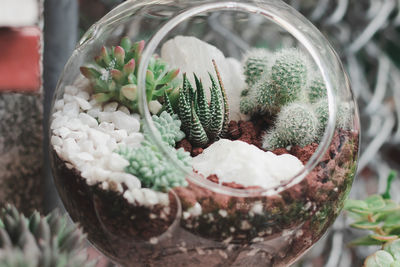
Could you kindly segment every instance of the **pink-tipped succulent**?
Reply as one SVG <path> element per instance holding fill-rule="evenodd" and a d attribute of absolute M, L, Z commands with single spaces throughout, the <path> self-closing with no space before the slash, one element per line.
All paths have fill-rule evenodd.
<path fill-rule="evenodd" d="M 89 79 L 94 90 L 94 97 L 98 102 L 117 101 L 126 106 L 134 112 L 138 112 L 137 89 L 137 73 L 145 43 L 144 41 L 132 43 L 128 37 L 124 37 L 119 46 L 108 48 L 103 46 L 99 56 L 95 57 L 95 61 L 93 64 L 86 66 L 80 68 L 82 74 Z M 150 60 L 146 76 L 146 92 L 148 101 L 157 100 L 163 101 L 165 92 L 173 102 L 177 98 L 177 91 L 180 83 L 176 78 L 179 73 L 178 69 L 170 70 L 166 62 L 154 55 Z"/>

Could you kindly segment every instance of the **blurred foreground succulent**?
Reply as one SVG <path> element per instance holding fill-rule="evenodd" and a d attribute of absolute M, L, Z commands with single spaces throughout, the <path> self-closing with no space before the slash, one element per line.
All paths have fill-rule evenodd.
<path fill-rule="evenodd" d="M 127 107 L 134 112 L 138 112 L 137 87 L 138 66 L 139 66 L 145 44 L 144 40 L 133 44 L 128 37 L 124 37 L 121 41 L 120 46 L 112 47 L 111 48 L 103 47 L 100 55 L 96 57 L 94 63 L 80 68 L 82 74 L 89 79 L 94 90 L 94 97 L 98 102 L 115 101 L 119 102 Z M 152 56 L 149 63 L 146 75 L 146 93 L 148 102 L 162 99 L 166 92 L 172 100 L 177 99 L 179 81 L 175 79 L 179 73 L 179 69 L 170 70 L 166 62 L 156 56 Z"/>
<path fill-rule="evenodd" d="M 50 267 L 54 266 L 61 267 L 66 267 L 95 266 L 96 262 L 87 260 L 87 255 L 84 249 L 85 245 L 85 237 L 80 230 L 73 226 L 68 225 L 66 217 L 54 212 L 45 217 L 41 217 L 38 212 L 33 213 L 31 217 L 27 218 L 16 210 L 14 206 L 8 205 L 0 212 L 0 266 L 11 267 Z"/>
<path fill-rule="evenodd" d="M 349 212 L 349 216 L 355 219 L 355 222 L 350 226 L 359 229 L 370 230 L 372 233 L 368 235 L 352 241 L 350 245 L 357 246 L 382 245 L 382 249 L 369 256 L 364 262 L 364 266 L 369 267 L 373 267 L 386 266 L 391 267 L 400 266 L 400 205 L 391 200 L 390 191 L 391 184 L 396 176 L 396 172 L 391 172 L 388 178 L 386 193 L 379 195 L 373 195 L 364 200 L 347 200 L 344 208 Z"/>

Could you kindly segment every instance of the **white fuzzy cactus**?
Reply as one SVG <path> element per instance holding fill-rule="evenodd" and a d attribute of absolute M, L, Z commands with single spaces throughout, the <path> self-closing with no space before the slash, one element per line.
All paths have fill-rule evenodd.
<path fill-rule="evenodd" d="M 319 121 L 319 132 L 321 136 L 324 132 L 327 125 L 328 120 L 329 116 L 329 109 L 328 102 L 326 98 L 324 98 L 313 104 L 313 107 L 316 115 Z M 351 124 L 351 118 L 350 113 L 351 115 L 351 108 L 349 103 L 341 102 L 340 103 L 337 108 L 336 121 L 336 128 L 346 129 L 347 130 Z"/>
<path fill-rule="evenodd" d="M 283 107 L 278 115 L 274 128 L 263 136 L 263 148 L 271 150 L 289 145 L 295 145 L 304 146 L 309 144 L 318 140 L 320 127 L 318 119 L 313 110 L 309 105 L 299 102 L 294 102 Z"/>
<path fill-rule="evenodd" d="M 260 77 L 267 68 L 271 58 L 272 56 L 271 52 L 266 49 L 259 48 L 255 48 L 248 51 L 244 56 L 243 64 L 245 79 L 246 77 L 246 82 L 249 87 L 253 86 L 258 81 Z"/>

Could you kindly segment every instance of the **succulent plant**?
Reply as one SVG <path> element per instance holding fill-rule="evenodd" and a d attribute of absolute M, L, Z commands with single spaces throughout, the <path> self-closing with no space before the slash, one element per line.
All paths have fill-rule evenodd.
<path fill-rule="evenodd" d="M 194 73 L 194 75 L 196 86 L 196 90 L 192 87 L 185 73 L 183 79 L 183 85 L 179 92 L 178 106 L 176 110 L 179 117 L 182 122 L 182 128 L 185 132 L 189 140 L 194 146 L 203 147 L 212 141 L 219 137 L 223 137 L 227 131 L 229 120 L 229 110 L 226 93 L 217 68 L 214 61 L 214 65 L 218 79 L 218 84 L 213 76 L 209 74 L 212 85 L 210 89 L 211 93 L 211 100 L 209 105 L 208 103 L 202 83 Z M 167 107 L 166 110 L 173 110 L 173 107 Z"/>
<path fill-rule="evenodd" d="M 16 210 L 14 206 L 8 205 L 1 210 L 0 219 L 0 266 L 13 267 L 21 266 L 44 267 L 49 267 L 53 266 L 66 267 L 95 266 L 96 262 L 88 260 L 84 250 L 85 244 L 85 237 L 80 230 L 73 226 L 68 225 L 66 217 L 59 215 L 56 211 L 45 217 L 41 217 L 38 212 L 33 213 L 31 217 L 27 218 Z"/>
<path fill-rule="evenodd" d="M 327 89 L 324 81 L 320 74 L 314 74 L 308 86 L 306 91 L 308 100 L 311 102 L 309 103 L 315 103 L 322 99 L 326 99 L 327 97 Z"/>
<path fill-rule="evenodd" d="M 184 151 L 183 148 L 175 150 L 175 143 L 183 139 L 186 135 L 180 129 L 181 123 L 176 114 L 171 116 L 168 112 L 164 111 L 159 116 L 153 115 L 152 119 L 156 127 L 165 146 L 163 147 L 168 151 L 168 155 L 173 159 L 166 158 L 158 146 L 154 144 L 149 135 L 149 131 L 145 126 L 143 130 L 145 138 L 140 147 L 136 148 L 124 147 L 120 147 L 117 152 L 130 162 L 125 171 L 134 175 L 140 179 L 143 187 L 150 188 L 157 191 L 165 192 L 170 188 L 187 185 L 184 173 L 177 169 L 170 161 L 179 162 L 181 167 L 190 171 L 191 166 L 189 153 Z"/>
<path fill-rule="evenodd" d="M 319 123 L 318 119 L 314 113 L 313 109 L 304 103 L 298 102 L 294 102 L 283 107 L 276 120 L 274 128 L 263 136 L 263 148 L 271 150 L 289 145 L 294 145 L 305 146 L 317 140 L 319 132 Z"/>
<path fill-rule="evenodd" d="M 246 84 L 250 87 L 254 85 L 259 79 L 263 72 L 267 69 L 271 56 L 271 52 L 266 49 L 259 48 L 255 48 L 248 51 L 244 56 L 243 64 L 245 79 Z"/>
<path fill-rule="evenodd" d="M 124 37 L 121 41 L 120 46 L 112 47 L 111 48 L 103 47 L 100 55 L 96 57 L 94 63 L 80 68 L 82 74 L 89 79 L 94 90 L 94 97 L 98 102 L 117 101 L 124 105 L 136 113 L 138 111 L 137 88 L 137 82 L 138 66 L 140 62 L 145 43 L 144 41 L 132 43 L 128 37 Z M 176 99 L 179 80 L 175 79 L 180 70 L 170 70 L 166 62 L 154 55 L 150 60 L 146 75 L 146 93 L 148 102 L 161 99 L 165 93 L 169 94 L 171 99 Z"/>
<path fill-rule="evenodd" d="M 308 58 L 299 49 L 291 48 L 288 49 L 283 49 L 272 56 L 270 60 L 271 64 L 269 66 L 260 76 L 257 82 L 250 86 L 246 97 L 242 97 L 241 104 L 241 112 L 246 114 L 263 113 L 269 113 L 273 115 L 277 114 L 282 107 L 287 104 L 295 101 L 299 99 L 303 90 L 307 83 L 309 68 Z"/>
<path fill-rule="evenodd" d="M 312 105 L 315 111 L 315 113 L 320 123 L 319 124 L 319 134 L 323 134 L 327 125 L 328 120 L 329 116 L 329 108 L 327 99 L 325 98 L 326 99 L 322 99 Z M 350 118 L 351 120 L 350 113 L 351 115 L 349 103 L 339 102 L 337 110 L 336 119 L 336 126 L 339 128 L 344 129 L 348 129 L 350 124 Z"/>

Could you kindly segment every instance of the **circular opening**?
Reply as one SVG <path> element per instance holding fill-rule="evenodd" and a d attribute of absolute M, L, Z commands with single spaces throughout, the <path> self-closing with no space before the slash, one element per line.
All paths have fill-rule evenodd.
<path fill-rule="evenodd" d="M 337 60 L 336 55 L 321 34 L 297 12 L 282 2 L 274 1 L 268 1 L 272 6 L 256 6 L 252 4 L 242 3 L 230 1 L 204 4 L 187 9 L 169 20 L 151 39 L 148 43 L 143 52 L 141 63 L 139 67 L 138 76 L 139 109 L 150 131 L 150 136 L 160 148 L 166 158 L 175 164 L 178 169 L 186 174 L 189 180 L 196 184 L 207 188 L 216 192 L 237 196 L 247 196 L 263 194 L 272 194 L 281 191 L 295 182 L 299 182 L 302 179 L 315 167 L 319 160 L 327 150 L 333 136 L 335 128 L 336 108 L 336 100 L 334 92 L 334 85 L 332 79 L 329 75 L 329 62 L 322 60 L 328 56 Z M 194 16 L 207 12 L 215 12 L 218 11 L 232 11 L 258 14 L 278 25 L 291 34 L 307 51 L 311 56 L 320 71 L 326 86 L 327 90 L 329 113 L 328 123 L 318 148 L 304 167 L 298 174 L 275 187 L 259 189 L 235 189 L 219 185 L 200 177 L 194 173 L 189 173 L 182 168 L 178 163 L 174 161 L 164 147 L 162 142 L 153 123 L 146 99 L 146 90 L 145 86 L 146 72 L 150 58 L 164 38 L 177 26 L 182 22 Z M 289 11 L 291 15 L 295 14 L 295 19 L 288 21 L 282 14 Z M 316 41 L 310 38 L 310 30 L 314 37 L 318 38 L 327 49 L 322 48 Z"/>

